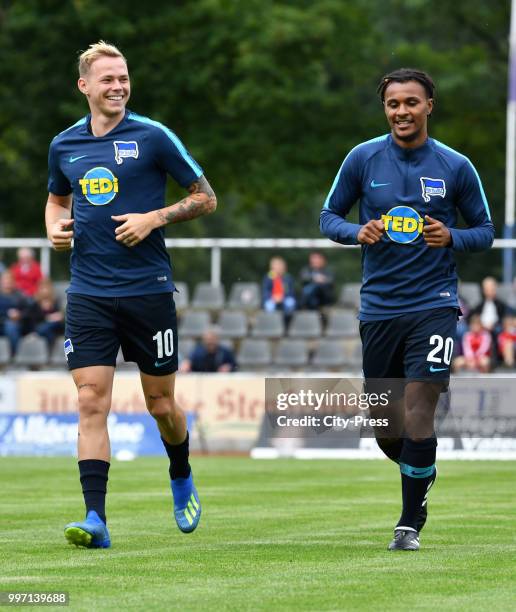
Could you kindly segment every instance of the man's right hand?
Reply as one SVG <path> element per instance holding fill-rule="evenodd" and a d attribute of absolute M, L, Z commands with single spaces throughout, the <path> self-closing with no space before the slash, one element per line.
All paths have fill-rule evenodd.
<path fill-rule="evenodd" d="M 367 244 L 371 245 L 377 243 L 381 238 L 385 230 L 384 221 L 377 219 L 375 220 L 371 220 L 362 226 L 357 236 L 358 242 L 362 244 Z"/>
<path fill-rule="evenodd" d="M 72 227 L 75 219 L 60 219 L 52 226 L 48 236 L 48 238 L 52 244 L 53 248 L 57 251 L 63 251 L 71 249 L 71 244 L 73 237 L 73 231 Z"/>

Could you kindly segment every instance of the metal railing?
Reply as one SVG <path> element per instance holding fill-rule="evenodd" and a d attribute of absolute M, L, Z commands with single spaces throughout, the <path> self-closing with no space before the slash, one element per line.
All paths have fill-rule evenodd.
<path fill-rule="evenodd" d="M 341 245 L 324 238 L 319 239 L 301 238 L 181 238 L 174 239 L 168 238 L 164 240 L 167 249 L 182 248 L 198 248 L 211 250 L 210 263 L 210 272 L 211 284 L 219 286 L 221 282 L 222 254 L 222 249 L 328 249 L 339 248 L 358 249 L 360 245 Z M 40 251 L 40 262 L 43 273 L 47 276 L 51 276 L 51 254 L 52 248 L 47 238 L 0 238 L 0 248 L 10 248 L 31 247 Z M 499 249 L 516 248 L 516 239 L 495 239 L 492 248 Z"/>

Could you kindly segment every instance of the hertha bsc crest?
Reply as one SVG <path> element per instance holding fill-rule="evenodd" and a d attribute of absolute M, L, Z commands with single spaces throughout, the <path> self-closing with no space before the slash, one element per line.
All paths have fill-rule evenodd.
<path fill-rule="evenodd" d="M 123 163 L 124 159 L 131 158 L 138 159 L 139 154 L 138 145 L 136 141 L 114 141 L 113 143 L 115 150 L 115 160 L 118 165 Z"/>
<path fill-rule="evenodd" d="M 428 203 L 432 197 L 439 196 L 444 198 L 446 194 L 446 188 L 444 179 L 437 179 L 426 177 L 420 177 L 420 180 L 422 188 L 422 196 L 424 201 Z"/>

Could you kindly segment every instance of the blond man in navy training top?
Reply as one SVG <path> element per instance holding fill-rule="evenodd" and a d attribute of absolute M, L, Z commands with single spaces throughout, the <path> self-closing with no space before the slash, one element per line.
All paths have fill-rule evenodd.
<path fill-rule="evenodd" d="M 107 427 L 116 357 L 121 345 L 125 359 L 137 363 L 148 410 L 155 420 L 170 461 L 169 471 L 177 525 L 182 532 L 192 532 L 199 522 L 201 507 L 189 464 L 188 435 L 185 416 L 174 400 L 175 373 L 177 369 L 177 329 L 171 265 L 164 243 L 164 226 L 189 220 L 215 211 L 216 197 L 202 171 L 175 134 L 162 124 L 127 110 L 131 87 L 126 59 L 117 48 L 101 41 L 80 55 L 78 87 L 88 101 L 91 113 L 56 136 L 50 145 L 48 195 L 45 218 L 48 237 L 56 250 L 70 250 L 73 237 L 74 243 L 71 259 L 71 279 L 68 296 L 64 350 L 78 393 L 79 415 L 78 455 L 80 476 L 86 508 L 86 520 L 66 525 L 65 535 L 69 542 L 89 548 L 106 548 L 111 545 L 105 514 L 106 485 L 110 463 L 110 445 Z M 167 174 L 189 192 L 180 202 L 167 206 L 165 200 Z"/>

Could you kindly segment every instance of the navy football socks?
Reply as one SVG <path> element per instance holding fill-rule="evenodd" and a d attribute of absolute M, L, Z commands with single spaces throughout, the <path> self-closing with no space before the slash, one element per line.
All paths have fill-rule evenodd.
<path fill-rule="evenodd" d="M 376 438 L 376 441 L 379 447 L 386 456 L 395 463 L 399 463 L 400 457 L 404 442 L 403 438 Z"/>
<path fill-rule="evenodd" d="M 108 474 L 110 463 L 100 460 L 88 459 L 90 460 L 82 460 L 78 462 L 81 483 L 87 512 L 94 510 L 105 524 L 106 523 L 105 506 L 105 501 L 107 486 Z"/>
<path fill-rule="evenodd" d="M 417 531 L 416 527 L 418 515 L 426 496 L 428 489 L 432 482 L 435 471 L 435 465 L 437 441 L 435 436 L 416 442 L 408 438 L 404 440 L 399 462 L 401 475 L 403 509 L 397 527 L 408 527 Z"/>
<path fill-rule="evenodd" d="M 191 469 L 188 461 L 189 457 L 189 434 L 187 430 L 186 438 L 182 443 L 175 445 L 170 444 L 161 437 L 162 441 L 170 461 L 169 473 L 172 480 L 179 478 L 186 478 L 190 475 Z"/>

